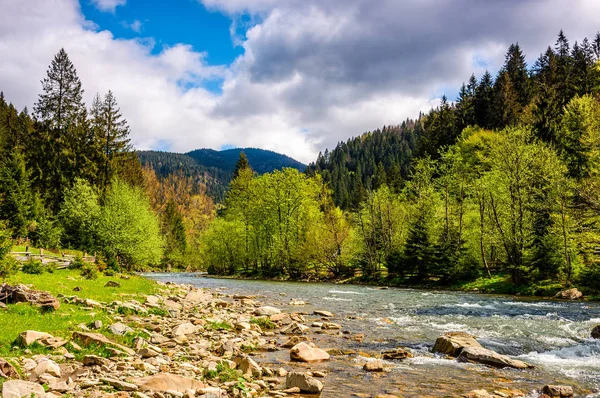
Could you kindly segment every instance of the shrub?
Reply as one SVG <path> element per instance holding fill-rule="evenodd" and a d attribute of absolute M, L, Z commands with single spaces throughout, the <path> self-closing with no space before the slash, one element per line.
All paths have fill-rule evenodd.
<path fill-rule="evenodd" d="M 258 325 L 261 329 L 266 330 L 276 329 L 276 324 L 266 317 L 260 317 L 258 318 L 252 318 L 249 322 Z"/>
<path fill-rule="evenodd" d="M 115 271 L 113 269 L 109 268 L 108 268 L 103 271 L 103 272 L 105 276 L 113 276 L 115 275 Z"/>
<path fill-rule="evenodd" d="M 79 255 L 77 255 L 74 259 L 69 266 L 69 269 L 81 269 L 85 264 L 82 257 Z"/>
<path fill-rule="evenodd" d="M 19 264 L 17 260 L 9 256 L 8 256 L 1 260 L 0 261 L 0 279 L 5 279 L 9 277 L 17 272 L 19 268 Z"/>
<path fill-rule="evenodd" d="M 85 264 L 85 265 L 81 267 L 81 276 L 87 279 L 93 280 L 98 278 L 98 270 L 96 266 L 92 264 Z"/>
<path fill-rule="evenodd" d="M 30 274 L 40 274 L 44 273 L 45 269 L 44 265 L 43 264 L 40 260 L 38 260 L 31 258 L 23 264 L 22 271 L 23 273 Z"/>

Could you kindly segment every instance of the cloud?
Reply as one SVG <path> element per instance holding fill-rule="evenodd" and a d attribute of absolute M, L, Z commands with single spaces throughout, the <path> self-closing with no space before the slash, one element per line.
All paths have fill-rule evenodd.
<path fill-rule="evenodd" d="M 127 0 L 91 0 L 95 7 L 101 11 L 114 13 L 116 8 L 116 7 L 125 5 Z"/>
<path fill-rule="evenodd" d="M 131 23 L 129 23 L 126 21 L 121 22 L 121 25 L 126 28 L 131 30 L 137 33 L 141 33 L 143 23 L 139 20 L 135 20 Z"/>
<path fill-rule="evenodd" d="M 285 153 L 304 162 L 315 160 L 317 152 L 365 131 L 400 122 L 430 108 L 442 94 L 455 92 L 473 71 L 480 76 L 487 67 L 493 72 L 503 64 L 505 50 L 510 43 L 520 41 L 531 65 L 548 44 L 553 44 L 561 27 L 572 41 L 594 35 L 597 29 L 595 18 L 600 12 L 600 3 L 593 0 L 577 0 L 564 7 L 562 0 L 512 0 L 483 2 L 476 0 L 426 0 L 415 2 L 351 0 L 202 0 L 206 8 L 224 13 L 232 19 L 232 34 L 244 51 L 231 65 L 210 65 L 206 54 L 185 43 L 155 50 L 153 38 L 127 40 L 117 39 L 108 31 L 100 31 L 84 18 L 76 0 L 30 0 L 34 6 L 9 1 L 0 16 L 0 88 L 17 106 L 32 106 L 40 89 L 39 82 L 55 52 L 64 46 L 77 68 L 85 89 L 88 104 L 94 94 L 112 89 L 132 128 L 132 140 L 139 149 L 166 148 L 176 151 L 186 151 L 202 147 L 220 148 L 225 145 L 261 147 Z M 204 88 L 206 82 L 222 82 L 219 94 Z"/>

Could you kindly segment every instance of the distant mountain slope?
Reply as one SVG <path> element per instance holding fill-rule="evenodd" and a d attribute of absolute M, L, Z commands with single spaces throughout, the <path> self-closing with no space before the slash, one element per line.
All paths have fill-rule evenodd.
<path fill-rule="evenodd" d="M 198 149 L 185 154 L 156 151 L 137 151 L 138 156 L 143 166 L 150 165 L 160 177 L 165 177 L 172 173 L 180 171 L 207 186 L 207 194 L 212 197 L 215 201 L 220 202 L 224 199 L 227 187 L 232 177 L 235 164 L 238 159 L 240 152 L 244 151 L 253 170 L 261 174 L 288 167 L 303 171 L 307 169 L 305 165 L 287 156 L 271 151 L 254 148 L 236 148 L 222 151 L 218 151 L 210 149 Z"/>

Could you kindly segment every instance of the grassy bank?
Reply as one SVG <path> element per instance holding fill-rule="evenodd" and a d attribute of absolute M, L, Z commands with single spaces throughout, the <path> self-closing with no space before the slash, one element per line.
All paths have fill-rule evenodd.
<path fill-rule="evenodd" d="M 59 270 L 52 273 L 46 273 L 39 275 L 30 275 L 20 272 L 5 281 L 11 284 L 21 283 L 31 285 L 36 289 L 48 291 L 54 295 L 77 296 L 103 302 L 121 301 L 133 299 L 141 299 L 144 295 L 156 293 L 159 287 L 155 282 L 142 277 L 132 276 L 128 279 L 121 279 L 115 276 L 111 277 L 100 275 L 97 279 L 89 280 L 82 278 L 77 270 Z M 58 311 L 43 313 L 37 308 L 25 303 L 9 305 L 7 310 L 0 310 L 0 357 L 18 355 L 22 352 L 12 350 L 12 343 L 22 331 L 31 330 L 46 332 L 59 337 L 69 337 L 79 324 L 88 324 L 96 320 L 101 320 L 105 325 L 109 325 L 110 316 L 105 310 L 87 310 L 80 306 L 62 303 Z M 118 281 L 122 287 L 104 287 L 109 280 Z M 77 286 L 81 291 L 72 291 Z"/>

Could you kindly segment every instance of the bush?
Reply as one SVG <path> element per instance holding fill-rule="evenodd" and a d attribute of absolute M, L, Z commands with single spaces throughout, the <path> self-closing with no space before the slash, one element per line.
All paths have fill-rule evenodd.
<path fill-rule="evenodd" d="M 15 259 L 9 256 L 8 256 L 1 260 L 0 261 L 0 279 L 5 279 L 9 277 L 17 272 L 19 268 L 19 262 Z"/>
<path fill-rule="evenodd" d="M 23 273 L 30 274 L 34 274 L 38 275 L 44 273 L 45 269 L 45 268 L 43 264 L 40 260 L 38 260 L 31 258 L 23 264 L 22 271 Z"/>
<path fill-rule="evenodd" d="M 81 276 L 87 279 L 93 280 L 98 278 L 98 270 L 96 266 L 92 264 L 85 264 L 85 265 L 81 267 Z"/>
<path fill-rule="evenodd" d="M 113 276 L 115 275 L 115 271 L 113 269 L 109 268 L 108 268 L 103 271 L 103 272 L 105 276 Z"/>
<path fill-rule="evenodd" d="M 274 329 L 276 328 L 276 324 L 266 317 L 261 317 L 257 318 L 252 318 L 249 322 L 257 325 L 263 330 L 269 330 Z"/>
<path fill-rule="evenodd" d="M 69 269 L 81 269 L 85 264 L 82 257 L 79 255 L 77 255 L 74 259 L 69 266 Z"/>

